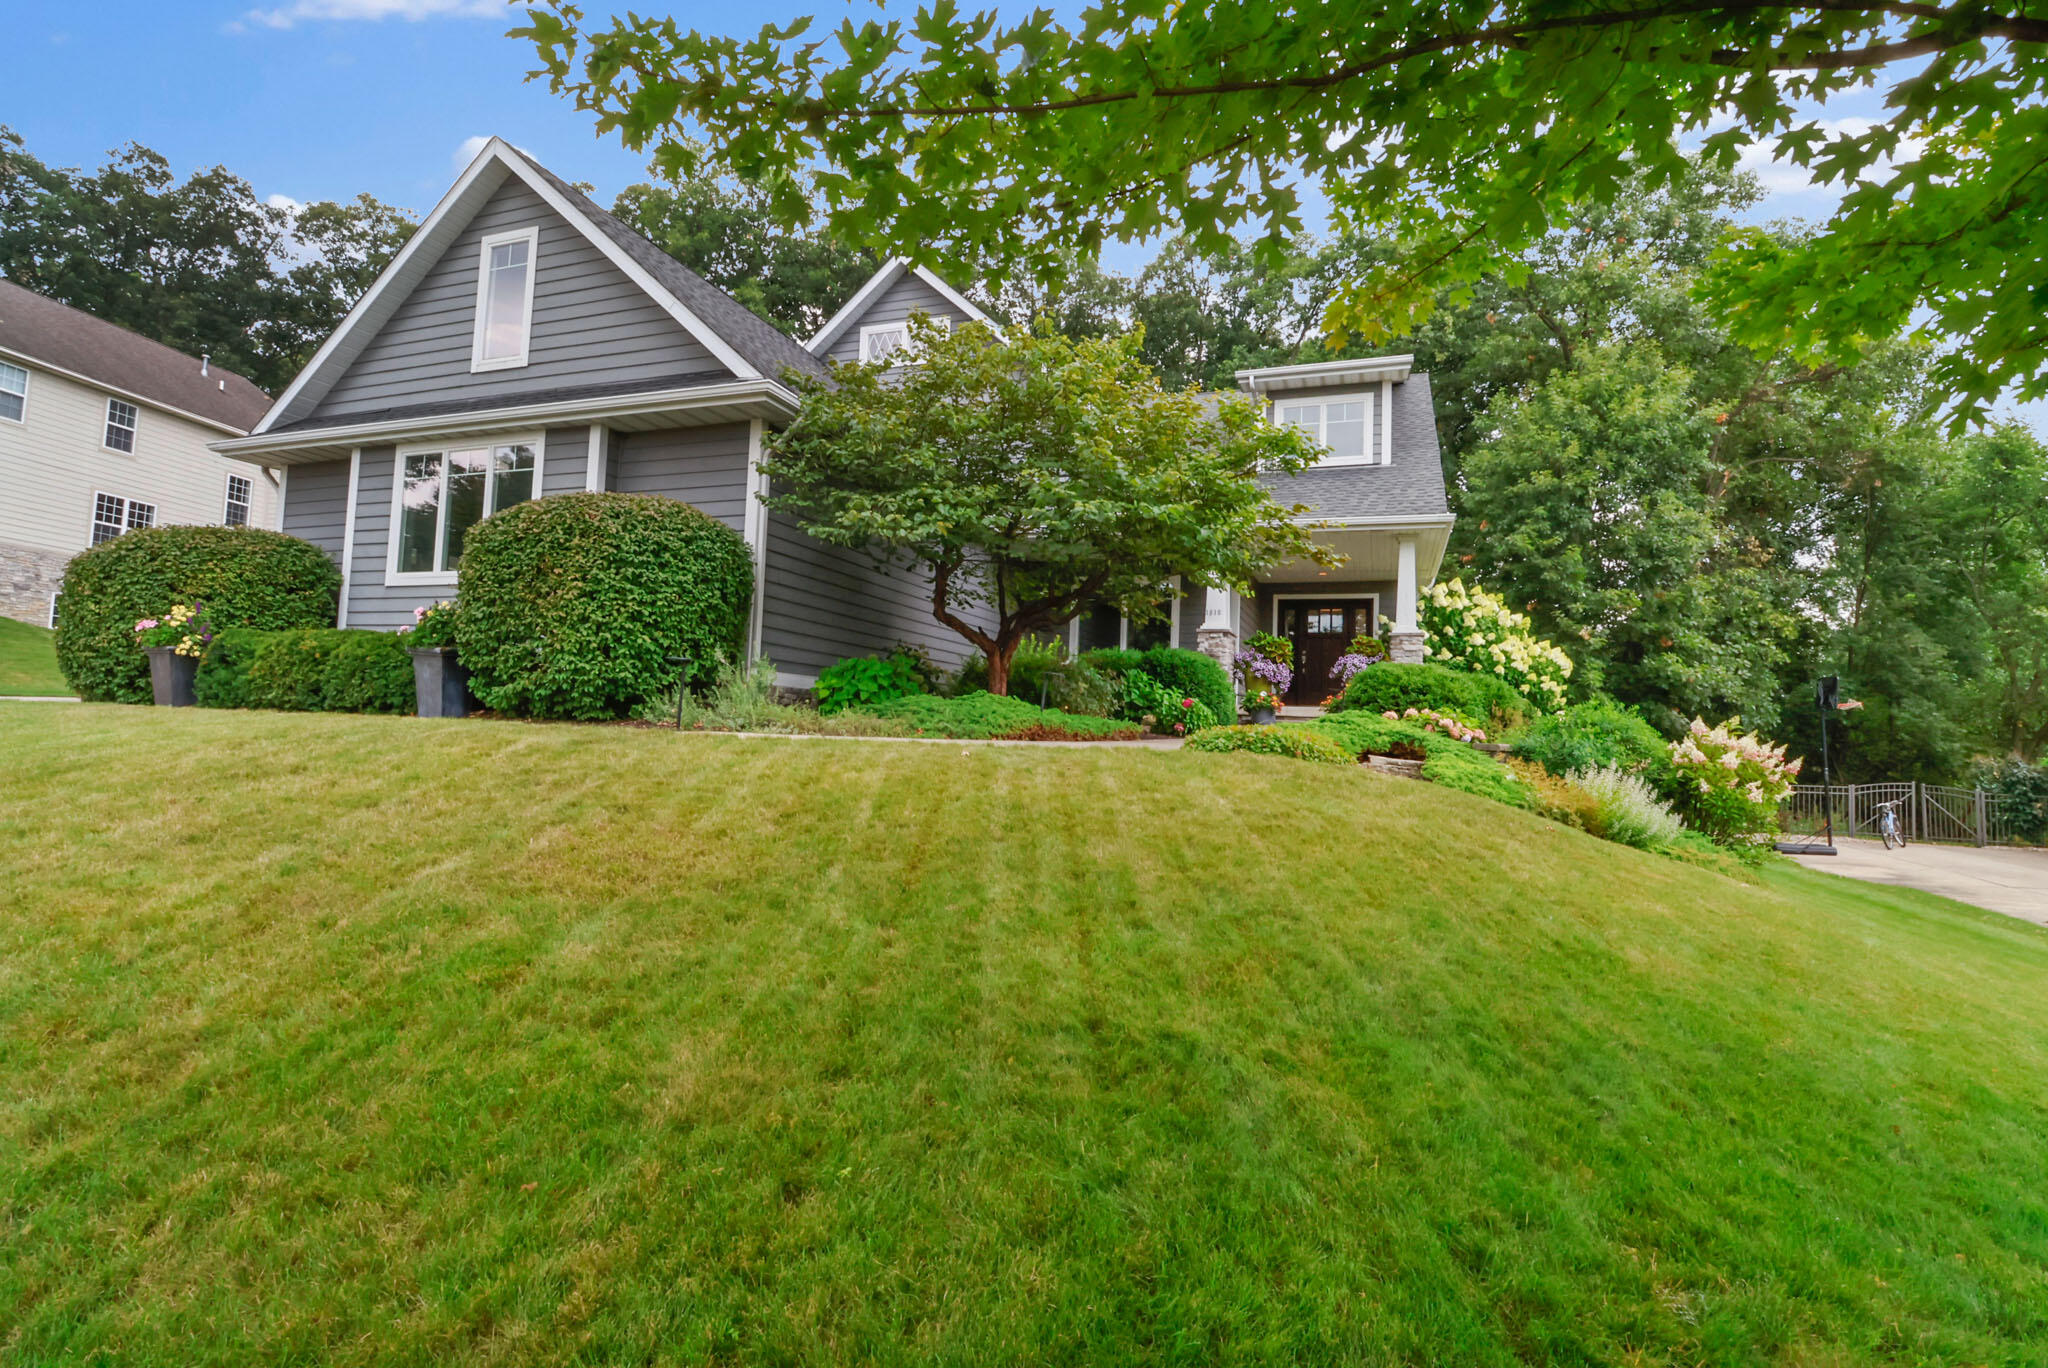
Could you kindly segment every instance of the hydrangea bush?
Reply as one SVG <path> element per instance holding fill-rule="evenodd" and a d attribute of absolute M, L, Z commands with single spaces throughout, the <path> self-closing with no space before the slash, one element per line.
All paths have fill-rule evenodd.
<path fill-rule="evenodd" d="M 1427 635 L 1425 655 L 1429 662 L 1497 677 L 1545 711 L 1554 711 L 1566 705 L 1566 685 L 1574 664 L 1562 649 L 1531 634 L 1527 616 L 1510 610 L 1498 596 L 1454 579 L 1434 585 L 1422 596 L 1419 623 Z"/>
<path fill-rule="evenodd" d="M 1696 717 L 1684 737 L 1670 744 L 1672 796 L 1691 826 L 1723 845 L 1760 845 L 1776 836 L 1780 803 L 1792 792 L 1804 761 L 1786 758 L 1786 747 L 1739 731 L 1740 718 L 1732 718 L 1712 728 Z"/>

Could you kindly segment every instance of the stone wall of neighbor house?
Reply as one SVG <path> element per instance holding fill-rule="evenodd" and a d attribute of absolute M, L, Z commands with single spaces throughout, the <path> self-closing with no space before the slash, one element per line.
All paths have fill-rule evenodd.
<path fill-rule="evenodd" d="M 52 597 L 59 589 L 69 557 L 63 554 L 0 541 L 0 615 L 41 626 L 49 625 Z"/>

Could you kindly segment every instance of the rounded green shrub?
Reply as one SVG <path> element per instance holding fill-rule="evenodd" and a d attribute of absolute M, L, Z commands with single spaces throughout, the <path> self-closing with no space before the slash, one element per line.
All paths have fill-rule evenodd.
<path fill-rule="evenodd" d="M 1332 712 L 1302 728 L 1324 734 L 1356 758 L 1369 752 L 1388 753 L 1396 744 L 1424 752 L 1423 777 L 1446 787 L 1525 809 L 1534 806 L 1537 798 L 1527 783 L 1507 766 L 1461 742 L 1408 721 L 1388 720 L 1373 712 Z"/>
<path fill-rule="evenodd" d="M 285 631 L 237 629 L 217 634 L 199 665 L 194 683 L 195 700 L 202 707 L 385 713 L 415 712 L 416 694 L 405 638 L 392 633 L 359 629 L 304 629 Z"/>
<path fill-rule="evenodd" d="M 466 536 L 459 572 L 458 653 L 477 697 L 489 708 L 513 714 L 582 719 L 615 717 L 677 682 L 678 671 L 665 658 L 686 656 L 691 683 L 711 680 L 719 660 L 742 652 L 753 582 L 752 557 L 741 535 L 688 504 L 661 496 L 601 493 L 562 495 L 520 503 L 479 522 Z"/>
<path fill-rule="evenodd" d="M 333 626 L 341 576 L 327 553 L 308 542 L 271 531 L 247 527 L 169 526 L 134 530 L 77 555 L 68 565 L 58 600 L 57 656 L 65 677 L 82 698 L 93 701 L 147 703 L 151 698 L 147 659 L 133 640 L 136 620 L 159 615 L 177 603 L 202 603 L 217 632 L 238 628 L 277 629 Z"/>
<path fill-rule="evenodd" d="M 324 710 L 392 714 L 412 714 L 418 708 L 413 666 L 406 639 L 394 633 L 351 629 L 328 634 L 329 644 L 321 680 L 321 704 Z"/>
<path fill-rule="evenodd" d="M 1528 700 L 1496 678 L 1437 665 L 1385 662 L 1356 673 L 1330 711 L 1400 712 L 1411 706 L 1457 712 L 1475 719 L 1484 719 L 1490 731 L 1503 731 L 1526 723 L 1536 712 Z"/>
<path fill-rule="evenodd" d="M 818 710 L 828 715 L 853 707 L 867 707 L 924 692 L 923 680 L 910 660 L 900 655 L 893 655 L 885 658 L 859 657 L 841 660 L 821 672 L 813 688 Z"/>
<path fill-rule="evenodd" d="M 1612 699 L 1602 697 L 1568 707 L 1556 713 L 1538 717 L 1512 739 L 1516 756 L 1540 764 L 1553 775 L 1564 776 L 1580 770 L 1616 768 L 1633 772 L 1659 768 L 1667 755 L 1666 740 L 1636 711 Z"/>
<path fill-rule="evenodd" d="M 1284 757 L 1314 762 L 1338 764 L 1357 764 L 1357 756 L 1330 737 L 1301 726 L 1218 726 L 1197 731 L 1187 740 L 1185 749 L 1209 753 L 1240 752 Z"/>

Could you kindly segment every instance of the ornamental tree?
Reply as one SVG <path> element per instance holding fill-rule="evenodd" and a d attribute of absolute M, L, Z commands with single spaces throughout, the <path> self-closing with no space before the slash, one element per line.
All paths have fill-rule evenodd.
<path fill-rule="evenodd" d="M 787 512 L 820 541 L 870 552 L 884 566 L 921 568 L 930 578 L 932 615 L 987 656 L 990 693 L 1006 694 L 1011 659 L 1028 635 L 1054 630 L 1095 601 L 1113 602 L 1135 619 L 1157 614 L 1179 575 L 1184 583 L 1244 588 L 1258 570 L 1290 558 L 1330 559 L 1294 519 L 1303 509 L 1278 505 L 1256 479 L 1260 470 L 1296 473 L 1316 454 L 1292 431 L 1267 423 L 1250 399 L 1227 397 L 1213 411 L 1194 390 L 1168 391 L 1139 356 L 1139 335 L 1073 341 L 1049 332 L 1000 336 L 977 324 L 947 334 L 913 317 L 914 364 L 834 366 L 831 381 L 808 380 L 799 416 L 767 441 L 768 507 Z"/>
<path fill-rule="evenodd" d="M 587 23 L 575 0 L 537 0 L 517 34 L 534 43 L 545 78 L 635 149 L 653 145 L 668 174 L 693 174 L 706 158 L 780 187 L 772 208 L 789 225 L 821 215 L 847 240 L 919 255 L 935 223 L 998 263 L 1025 263 L 1048 279 L 1064 252 L 1181 229 L 1205 252 L 1252 228 L 1274 249 L 1301 228 L 1305 190 L 1325 196 L 1339 228 L 1381 231 L 1405 250 L 1354 275 L 1325 315 L 1332 341 L 1409 334 L 1446 284 L 1467 284 L 1516 257 L 1574 205 L 1607 202 L 1636 173 L 1655 186 L 1682 176 L 1686 144 L 1728 169 L 1752 143 L 1848 192 L 1818 234 L 1796 242 L 1758 232 L 1730 248 L 1710 288 L 1744 341 L 1849 360 L 1865 339 L 1905 329 L 1921 308 L 1954 344 L 1941 376 L 1967 410 L 2011 384 L 2023 399 L 2048 392 L 2048 333 L 2033 272 L 2048 240 L 2048 179 L 2037 174 L 2048 125 L 2048 20 L 2030 0 L 1659 3 L 1655 0 L 1476 0 L 1228 5 L 1098 0 L 1071 22 L 1042 7 L 1014 19 L 928 0 L 908 20 L 843 20 L 829 36 L 812 36 L 808 17 L 745 38 L 686 30 L 671 17 L 634 15 Z M 1836 93 L 1885 85 L 1886 116 L 1828 129 L 1803 112 Z M 810 199 L 800 173 L 822 167 Z"/>

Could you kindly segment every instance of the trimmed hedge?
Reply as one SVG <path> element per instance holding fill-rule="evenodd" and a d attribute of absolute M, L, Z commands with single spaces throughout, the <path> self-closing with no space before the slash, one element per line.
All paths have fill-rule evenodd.
<path fill-rule="evenodd" d="M 307 629 L 273 632 L 239 629 L 219 633 L 200 662 L 195 681 L 195 700 L 204 707 L 383 713 L 413 713 L 417 705 L 412 666 L 403 638 L 391 633 L 356 629 Z"/>
<path fill-rule="evenodd" d="M 1325 763 L 1358 764 L 1358 755 L 1331 737 L 1298 725 L 1279 726 L 1221 726 L 1200 730 L 1188 738 L 1184 749 L 1210 753 L 1241 752 Z"/>
<path fill-rule="evenodd" d="M 1458 741 L 1408 722 L 1389 721 L 1373 713 L 1353 712 L 1329 714 L 1301 728 L 1326 735 L 1357 758 L 1368 751 L 1385 753 L 1399 741 L 1424 752 L 1423 777 L 1447 787 L 1524 809 L 1533 805 L 1534 796 L 1528 786 L 1504 765 Z"/>
<path fill-rule="evenodd" d="M 1476 719 L 1484 719 L 1490 732 L 1499 732 L 1521 725 L 1537 714 L 1535 709 L 1523 696 L 1495 677 L 1429 664 L 1406 664 L 1387 662 L 1370 667 L 1355 674 L 1331 709 L 1331 713 L 1402 711 L 1409 707 L 1453 710 Z"/>
<path fill-rule="evenodd" d="M 477 523 L 467 534 L 459 568 L 457 646 L 474 694 L 488 707 L 509 714 L 594 720 L 625 715 L 637 703 L 674 686 L 679 672 L 665 657 L 686 655 L 692 684 L 710 681 L 720 656 L 737 657 L 742 651 L 754 578 L 752 557 L 741 535 L 686 503 L 655 495 L 601 493 L 551 496 L 518 504 Z"/>
<path fill-rule="evenodd" d="M 89 701 L 147 703 L 152 698 L 147 659 L 134 640 L 134 622 L 160 615 L 178 603 L 202 603 L 216 631 L 240 628 L 275 629 L 332 627 L 340 588 L 340 573 L 326 552 L 308 542 L 271 531 L 247 527 L 169 526 L 134 530 L 79 554 L 69 562 L 59 596 L 56 647 L 60 667 L 72 688 Z"/>
<path fill-rule="evenodd" d="M 1082 653 L 1080 661 L 1106 673 L 1127 674 L 1135 669 L 1149 676 L 1171 694 L 1198 699 L 1218 721 L 1227 722 L 1238 717 L 1236 690 L 1228 674 L 1216 660 L 1199 652 L 1171 647 L 1156 647 L 1143 652 L 1106 648 Z"/>
<path fill-rule="evenodd" d="M 1029 739 L 1034 740 L 1138 738 L 1144 730 L 1129 722 L 1044 709 L 1018 698 L 977 692 L 949 698 L 920 694 L 861 710 L 875 716 L 903 722 L 919 734 L 967 739 Z"/>
<path fill-rule="evenodd" d="M 1535 762 L 1554 775 L 1565 776 L 1581 770 L 1611 767 L 1632 771 L 1661 770 L 1668 754 L 1665 738 L 1632 709 L 1609 698 L 1597 698 L 1536 719 L 1513 738 L 1514 753 L 1521 758 Z"/>

